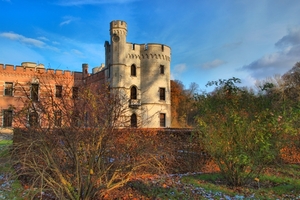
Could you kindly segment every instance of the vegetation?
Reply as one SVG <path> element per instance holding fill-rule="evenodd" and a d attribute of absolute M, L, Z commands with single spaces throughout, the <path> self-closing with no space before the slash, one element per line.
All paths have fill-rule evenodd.
<path fill-rule="evenodd" d="M 158 131 L 125 128 L 120 131 L 115 128 L 121 124 L 128 124 L 123 104 L 127 101 L 116 91 L 108 91 L 104 88 L 90 87 L 81 87 L 75 99 L 71 97 L 71 88 L 66 89 L 60 98 L 55 98 L 55 93 L 49 86 L 40 84 L 45 90 L 38 101 L 32 101 L 29 87 L 24 85 L 18 87 L 26 96 L 19 99 L 26 105 L 22 109 L 14 108 L 15 119 L 21 126 L 15 130 L 13 145 L 1 140 L 0 145 L 1 168 L 1 174 L 13 174 L 9 177 L 14 179 L 16 174 L 22 185 L 16 181 L 13 191 L 18 197 L 41 198 L 78 199 L 111 199 L 119 197 L 149 199 L 153 198 L 172 199 L 229 198 L 227 197 L 256 199 L 299 198 L 300 188 L 300 167 L 296 163 L 300 161 L 299 155 L 300 139 L 299 131 L 300 99 L 300 64 L 298 63 L 282 77 L 269 78 L 257 84 L 258 90 L 237 87 L 241 79 L 235 78 L 208 82 L 207 86 L 215 86 L 215 90 L 210 93 L 196 94 L 197 85 L 193 84 L 186 90 L 180 81 L 172 81 L 172 111 L 174 127 L 195 128 L 192 135 L 189 128 L 187 132 L 164 134 Z M 210 172 L 205 174 L 179 174 L 190 172 L 202 172 Z M 0 193 L 6 197 L 12 197 L 10 193 Z M 215 162 L 217 169 L 210 164 Z M 25 187 L 25 193 L 19 193 Z M 30 123 L 26 123 L 29 115 Z M 58 83 L 62 85 L 69 85 L 65 83 Z"/>
<path fill-rule="evenodd" d="M 197 98 L 198 116 L 197 117 L 199 138 L 204 148 L 220 168 L 222 176 L 226 179 L 228 184 L 234 186 L 240 186 L 246 184 L 251 180 L 259 176 L 263 168 L 274 162 L 279 157 L 281 148 L 286 145 L 283 140 L 297 133 L 297 128 L 295 124 L 298 118 L 299 114 L 298 110 L 288 105 L 287 102 L 280 99 L 275 100 L 268 95 L 261 93 L 256 94 L 246 89 L 237 87 L 235 83 L 240 83 L 240 79 L 236 78 L 230 78 L 232 79 L 209 82 L 208 85 L 216 85 L 217 87 L 214 93 L 198 95 Z M 266 84 L 261 87 L 269 93 L 270 84 Z"/>
<path fill-rule="evenodd" d="M 182 82 L 178 80 L 171 80 L 171 105 L 172 127 L 181 128 L 190 128 L 194 126 L 195 124 L 194 118 L 196 115 L 197 110 L 194 109 L 194 94 L 196 94 L 199 86 L 195 83 L 191 83 L 189 88 L 187 89 L 186 90 Z"/>
<path fill-rule="evenodd" d="M 23 193 L 23 188 L 20 182 L 15 178 L 18 176 L 16 176 L 12 166 L 10 150 L 11 149 L 12 141 L 10 140 L 0 140 L 0 199 L 10 199 L 19 200 L 23 199 L 23 196 L 26 195 L 26 192 Z"/>
<path fill-rule="evenodd" d="M 15 167 L 19 177 L 26 186 L 30 188 L 30 197 L 35 198 L 42 198 L 46 195 L 60 199 L 94 199 L 101 198 L 106 193 L 127 183 L 133 175 L 140 170 L 151 170 L 153 166 L 159 173 L 163 168 L 156 156 L 155 149 L 151 148 L 153 132 L 145 130 L 124 129 L 120 132 L 115 128 L 122 123 L 126 125 L 126 121 L 120 121 L 125 112 L 122 102 L 122 96 L 112 91 L 109 93 L 105 88 L 91 87 L 81 87 L 75 99 L 71 94 L 72 88 L 67 88 L 67 83 L 54 82 L 56 84 L 65 86 L 64 93 L 57 96 L 51 87 L 40 80 L 39 84 L 40 90 L 39 100 L 35 101 L 31 98 L 29 87 L 25 85 L 17 87 L 25 94 L 21 100 L 25 106 L 19 109 L 15 109 L 15 122 L 21 122 L 19 128 L 14 131 L 13 157 L 15 161 Z M 26 119 L 29 115 L 29 125 Z"/>

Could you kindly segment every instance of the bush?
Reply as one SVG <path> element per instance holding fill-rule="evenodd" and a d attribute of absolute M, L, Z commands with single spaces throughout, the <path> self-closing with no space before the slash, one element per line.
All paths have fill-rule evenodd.
<path fill-rule="evenodd" d="M 289 134 L 294 133 L 292 111 L 288 116 L 286 110 L 278 109 L 273 109 L 273 104 L 272 99 L 260 94 L 255 94 L 247 90 L 236 87 L 234 83 L 240 83 L 239 79 L 233 78 L 228 80 L 221 80 L 217 82 L 210 82 L 209 85 L 217 85 L 218 87 L 213 93 L 200 95 L 197 96 L 198 115 L 197 119 L 198 125 L 198 132 L 199 138 L 205 149 L 208 153 L 218 165 L 222 174 L 229 185 L 238 186 L 243 185 L 253 178 L 258 177 L 262 169 L 277 159 L 284 141 L 282 141 L 284 134 Z"/>

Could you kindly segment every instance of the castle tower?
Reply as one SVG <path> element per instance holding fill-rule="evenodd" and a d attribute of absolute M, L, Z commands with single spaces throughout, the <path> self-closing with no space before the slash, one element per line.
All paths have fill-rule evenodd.
<path fill-rule="evenodd" d="M 171 122 L 170 101 L 170 62 L 171 48 L 165 45 L 155 43 L 141 44 L 137 44 L 126 42 L 127 30 L 127 24 L 123 21 L 118 20 L 110 22 L 110 42 L 106 41 L 105 44 L 105 62 L 106 76 L 112 90 L 116 91 L 124 100 L 125 110 L 127 110 L 125 118 L 128 117 L 126 121 L 131 121 L 131 126 L 155 128 L 162 127 L 170 127 Z M 124 126 L 128 126 L 128 124 L 124 124 Z"/>
<path fill-rule="evenodd" d="M 85 79 L 88 75 L 88 64 L 84 63 L 83 65 L 82 63 L 82 79 Z"/>
<path fill-rule="evenodd" d="M 112 21 L 110 24 L 110 31 L 111 49 L 113 53 L 112 56 L 112 62 L 113 64 L 117 64 L 124 63 L 125 55 L 126 38 L 127 34 L 127 26 L 126 22 L 117 20 L 118 21 Z"/>
<path fill-rule="evenodd" d="M 124 70 L 126 55 L 126 42 L 127 30 L 127 26 L 126 22 L 118 20 L 110 22 L 110 46 L 107 42 L 105 46 L 106 50 L 106 54 L 109 55 L 106 59 L 106 63 L 108 68 L 108 76 L 110 79 L 109 81 L 112 88 L 121 87 L 123 87 L 122 82 L 123 82 L 122 78 L 122 74 L 124 74 Z"/>

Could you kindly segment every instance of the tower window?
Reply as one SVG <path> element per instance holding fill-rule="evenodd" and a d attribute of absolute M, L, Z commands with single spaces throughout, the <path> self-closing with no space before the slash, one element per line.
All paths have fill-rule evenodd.
<path fill-rule="evenodd" d="M 72 97 L 73 99 L 77 99 L 78 97 L 79 91 L 78 87 L 73 87 L 72 90 Z"/>
<path fill-rule="evenodd" d="M 164 65 L 160 65 L 160 74 L 164 74 L 165 72 L 165 70 Z"/>
<path fill-rule="evenodd" d="M 166 125 L 166 114 L 164 113 L 160 113 L 160 127 L 165 127 Z"/>
<path fill-rule="evenodd" d="M 159 88 L 160 100 L 165 100 L 165 88 Z"/>
<path fill-rule="evenodd" d="M 131 76 L 136 76 L 136 67 L 133 63 L 133 65 L 131 65 Z"/>
<path fill-rule="evenodd" d="M 134 112 L 131 116 L 131 127 L 137 127 L 137 116 Z"/>
<path fill-rule="evenodd" d="M 31 97 L 32 101 L 38 101 L 39 89 L 39 84 L 32 84 L 31 87 Z"/>
<path fill-rule="evenodd" d="M 137 99 L 137 88 L 134 86 L 132 86 L 130 92 L 131 92 L 130 95 L 130 99 Z"/>
<path fill-rule="evenodd" d="M 56 89 L 55 94 L 56 97 L 61 98 L 62 96 L 62 86 L 60 85 L 56 85 Z"/>
<path fill-rule="evenodd" d="M 54 125 L 57 127 L 61 127 L 62 121 L 62 115 L 61 111 L 55 111 L 54 114 Z"/>
<path fill-rule="evenodd" d="M 13 117 L 12 113 L 13 114 L 12 110 L 3 110 L 3 127 L 12 127 L 12 115 Z"/>
<path fill-rule="evenodd" d="M 7 96 L 13 96 L 13 83 L 11 82 L 5 82 L 5 90 L 4 95 Z"/>
<path fill-rule="evenodd" d="M 31 112 L 29 115 L 29 123 L 30 127 L 33 127 L 38 125 L 38 113 L 36 112 Z"/>

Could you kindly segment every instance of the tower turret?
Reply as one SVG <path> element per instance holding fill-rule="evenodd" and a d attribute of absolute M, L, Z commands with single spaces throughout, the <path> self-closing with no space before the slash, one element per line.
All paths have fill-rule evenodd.
<path fill-rule="evenodd" d="M 112 64 L 123 64 L 126 56 L 125 54 L 126 50 L 126 45 L 127 27 L 127 23 L 123 21 L 117 20 L 116 21 L 112 21 L 110 24 L 110 28 L 111 44 L 112 59 Z"/>
<path fill-rule="evenodd" d="M 88 75 L 88 64 L 84 63 L 83 65 L 82 63 L 82 77 L 83 79 L 87 77 Z"/>
<path fill-rule="evenodd" d="M 127 29 L 127 23 L 124 21 L 119 20 L 115 20 L 110 23 L 110 29 L 111 43 L 114 42 L 119 42 L 119 40 L 123 39 L 126 43 Z"/>

